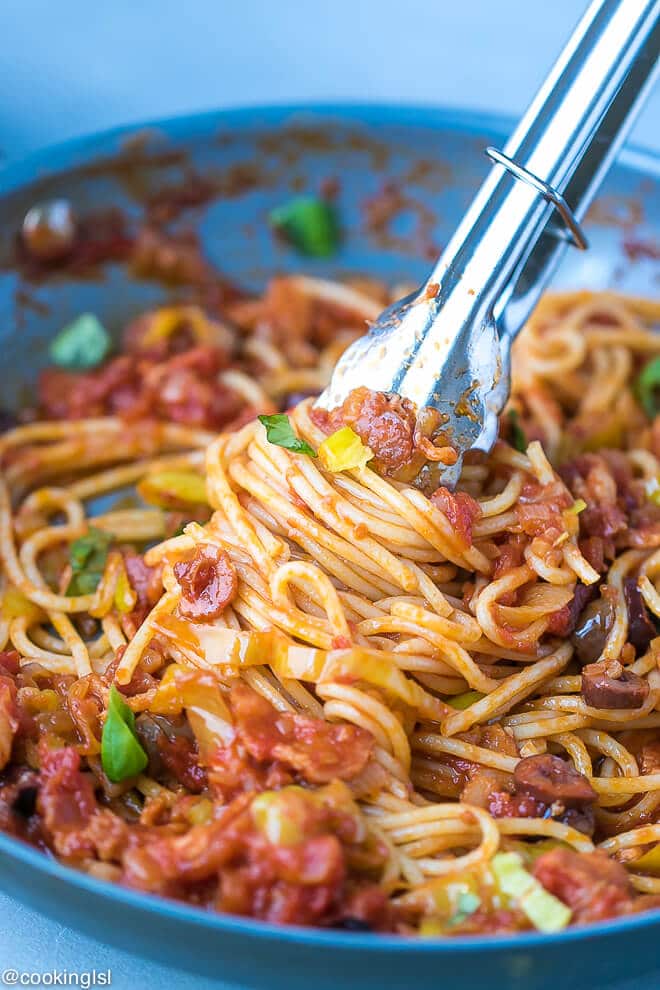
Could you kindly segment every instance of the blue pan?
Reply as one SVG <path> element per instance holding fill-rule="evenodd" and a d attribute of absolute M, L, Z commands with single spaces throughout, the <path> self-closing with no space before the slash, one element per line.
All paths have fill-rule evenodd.
<path fill-rule="evenodd" d="M 174 223 L 197 228 L 205 254 L 228 278 L 249 289 L 259 289 L 273 272 L 296 271 L 334 276 L 358 272 L 396 282 L 423 279 L 432 254 L 445 243 L 486 170 L 485 145 L 502 145 L 511 123 L 498 117 L 439 110 L 370 105 L 251 109 L 200 115 L 102 135 L 43 152 L 0 172 L 0 343 L 4 357 L 0 377 L 2 406 L 29 402 L 37 371 L 47 360 L 45 342 L 73 315 L 90 309 L 116 329 L 136 312 L 173 298 L 177 290 L 134 278 L 118 264 L 72 276 L 29 281 L 16 262 L 15 235 L 26 209 L 36 201 L 58 196 L 69 197 L 80 211 L 116 206 L 130 219 L 138 219 L 162 189 L 205 177 L 216 191 L 210 201 L 187 210 Z M 205 913 L 191 907 L 134 893 L 69 870 L 13 839 L 0 834 L 0 883 L 9 894 L 89 935 L 180 968 L 247 987 L 294 990 L 346 987 L 405 988 L 413 984 L 461 986 L 462 990 L 557 990 L 614 989 L 620 983 L 645 977 L 650 985 L 660 985 L 660 912 L 551 936 L 476 938 L 444 942 L 276 927 L 243 919 Z M 592 247 L 587 254 L 569 253 L 555 283 L 563 288 L 606 288 L 649 295 L 657 291 L 657 232 L 660 227 L 660 160 L 640 151 L 625 151 L 585 224 Z M 341 251 L 330 261 L 306 261 L 272 238 L 265 221 L 269 210 L 301 190 L 315 191 L 327 180 L 336 181 L 344 236 Z M 376 222 L 369 202 L 390 183 L 404 192 L 400 208 L 385 222 Z"/>

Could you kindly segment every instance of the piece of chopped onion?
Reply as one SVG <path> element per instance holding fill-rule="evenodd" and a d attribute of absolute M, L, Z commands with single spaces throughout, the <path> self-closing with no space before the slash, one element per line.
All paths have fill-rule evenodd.
<path fill-rule="evenodd" d="M 406 676 L 396 663 L 380 651 L 359 647 L 352 647 L 348 649 L 329 651 L 326 663 L 319 678 L 319 683 L 335 681 L 347 683 L 366 683 L 381 690 L 386 696 L 395 698 L 417 711 L 434 720 L 438 720 L 446 710 L 444 703 L 424 691 L 419 684 Z"/>
<path fill-rule="evenodd" d="M 22 704 L 29 713 L 34 715 L 46 712 L 53 712 L 57 710 L 61 703 L 61 699 L 57 692 L 51 689 L 45 689 L 43 690 L 38 690 L 34 693 L 26 693 L 23 697 Z"/>
<path fill-rule="evenodd" d="M 213 803 L 207 798 L 201 798 L 189 807 L 185 814 L 188 821 L 193 825 L 203 825 L 208 823 L 213 818 Z"/>
<path fill-rule="evenodd" d="M 202 763 L 220 747 L 228 744 L 234 737 L 232 716 L 215 675 L 208 671 L 204 671 L 178 664 L 171 664 L 165 671 L 149 707 L 151 712 L 168 716 L 178 714 L 185 708 L 191 728 L 196 739 Z"/>
<path fill-rule="evenodd" d="M 156 625 L 157 630 L 177 644 L 178 648 L 198 662 L 217 667 L 229 667 L 237 670 L 267 662 L 279 679 L 291 678 L 312 683 L 319 683 L 337 680 L 352 683 L 365 682 L 379 689 L 387 696 L 395 698 L 432 719 L 439 719 L 446 711 L 444 703 L 425 692 L 421 686 L 404 674 L 395 661 L 380 651 L 359 647 L 330 651 L 294 643 L 285 633 L 275 628 L 265 631 L 240 631 L 217 625 L 198 623 L 193 625 L 173 616 L 161 616 Z M 160 684 L 167 678 L 170 667 Z M 163 693 L 158 689 L 157 698 Z"/>
<path fill-rule="evenodd" d="M 278 791 L 269 790 L 261 793 L 253 799 L 250 809 L 254 824 L 272 844 L 288 846 L 299 844 L 306 836 L 306 825 L 309 819 L 309 811 L 319 803 L 315 794 L 297 785 L 289 785 Z"/>

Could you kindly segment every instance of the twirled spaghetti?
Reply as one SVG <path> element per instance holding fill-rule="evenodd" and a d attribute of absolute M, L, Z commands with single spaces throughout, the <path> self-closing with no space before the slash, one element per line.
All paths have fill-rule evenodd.
<path fill-rule="evenodd" d="M 94 875 L 218 909 L 286 922 L 444 935 L 561 927 L 640 910 L 660 903 L 660 645 L 653 622 L 660 614 L 660 445 L 655 386 L 660 383 L 659 304 L 587 293 L 545 297 L 515 346 L 513 392 L 491 455 L 468 456 L 456 493 L 430 483 L 424 464 L 443 459 L 416 412 L 398 400 L 361 389 L 328 416 L 312 406 L 339 353 L 388 300 L 381 286 L 292 278 L 274 280 L 263 298 L 233 300 L 213 320 L 191 305 L 147 314 L 127 329 L 124 354 L 86 375 L 51 370 L 42 378 L 39 416 L 0 436 L 0 553 L 2 564 L 0 639 L 0 825 Z M 342 429 L 360 457 L 343 465 L 321 455 Z M 136 486 L 147 506 L 126 494 Z"/>

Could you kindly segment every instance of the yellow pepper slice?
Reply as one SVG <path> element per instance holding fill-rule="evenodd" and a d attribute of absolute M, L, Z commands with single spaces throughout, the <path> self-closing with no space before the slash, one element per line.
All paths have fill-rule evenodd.
<path fill-rule="evenodd" d="M 651 849 L 645 853 L 639 858 L 626 864 L 632 872 L 642 871 L 642 873 L 649 874 L 653 876 L 660 876 L 660 842 Z"/>
<path fill-rule="evenodd" d="M 114 594 L 114 602 L 115 606 L 119 612 L 125 614 L 132 611 L 137 601 L 137 596 L 130 583 L 122 557 L 121 562 L 118 566 L 118 572 Z"/>
<path fill-rule="evenodd" d="M 11 584 L 4 591 L 0 605 L 0 615 L 3 619 L 10 620 L 16 618 L 26 618 L 28 627 L 43 621 L 46 617 L 44 611 L 38 606 L 28 599 L 25 595 Z"/>
<path fill-rule="evenodd" d="M 200 475 L 191 471 L 160 471 L 149 474 L 137 484 L 137 491 L 143 500 L 149 504 L 164 508 L 186 507 L 191 505 L 208 504 L 205 479 Z"/>
<path fill-rule="evenodd" d="M 370 448 L 363 444 L 359 436 L 349 427 L 343 427 L 328 437 L 323 441 L 318 450 L 318 457 L 324 467 L 331 472 L 338 472 L 358 468 L 363 468 L 375 456 Z"/>

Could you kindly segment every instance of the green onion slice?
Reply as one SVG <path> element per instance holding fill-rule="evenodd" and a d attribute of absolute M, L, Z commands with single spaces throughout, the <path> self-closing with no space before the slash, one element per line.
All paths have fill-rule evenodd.
<path fill-rule="evenodd" d="M 52 341 L 50 347 L 50 357 L 54 364 L 72 370 L 87 370 L 97 367 L 109 354 L 111 347 L 111 339 L 109 333 L 94 314 L 85 313 L 63 328 Z"/>
<path fill-rule="evenodd" d="M 660 355 L 646 364 L 638 377 L 635 390 L 641 406 L 650 420 L 660 413 Z"/>
<path fill-rule="evenodd" d="M 325 200 L 311 196 L 304 196 L 295 198 L 270 212 L 269 221 L 272 227 L 279 232 L 301 253 L 309 256 L 328 257 L 336 251 L 339 241 L 339 232 L 336 213 L 332 205 Z"/>
<path fill-rule="evenodd" d="M 447 703 L 452 707 L 458 710 L 465 710 L 478 701 L 482 699 L 485 695 L 478 691 L 470 690 L 457 695 L 451 696 L 446 699 Z"/>
<path fill-rule="evenodd" d="M 480 907 L 481 901 L 477 895 L 471 892 L 462 892 L 459 897 L 456 911 L 449 920 L 448 925 L 453 927 L 462 923 Z"/>
<path fill-rule="evenodd" d="M 525 432 L 521 424 L 518 412 L 514 409 L 509 409 L 508 415 L 510 431 L 511 443 L 514 448 L 520 452 L 524 453 L 527 449 L 528 443 Z"/>
<path fill-rule="evenodd" d="M 96 589 L 102 578 L 106 563 L 109 547 L 113 539 L 111 534 L 90 526 L 88 532 L 83 536 L 72 542 L 69 549 L 69 558 L 72 570 L 72 576 L 66 591 L 67 596 L 74 596 L 92 594 Z"/>
<path fill-rule="evenodd" d="M 538 880 L 524 868 L 521 857 L 516 852 L 496 853 L 492 859 L 491 868 L 500 892 L 513 899 L 533 925 L 542 932 L 554 932 L 562 930 L 569 924 L 572 914 L 571 909 L 560 900 L 544 888 Z"/>

